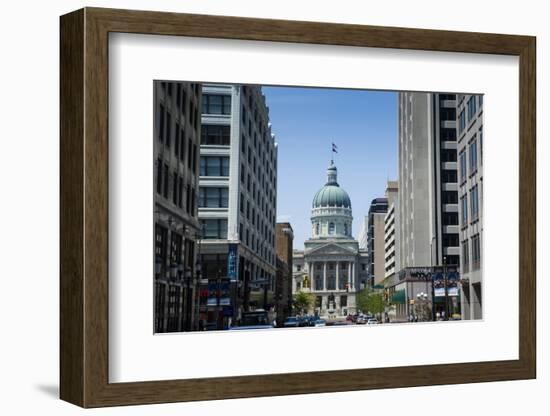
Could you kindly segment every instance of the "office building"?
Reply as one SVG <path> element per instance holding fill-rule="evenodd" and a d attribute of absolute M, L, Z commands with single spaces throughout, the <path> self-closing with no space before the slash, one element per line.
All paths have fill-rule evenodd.
<path fill-rule="evenodd" d="M 405 92 L 399 94 L 399 136 L 398 141 L 399 157 L 398 161 L 399 171 L 398 208 L 399 228 L 398 232 L 399 256 L 398 269 L 402 276 L 412 276 L 406 284 L 396 279 L 386 285 L 394 292 L 405 291 L 404 296 L 399 296 L 407 306 L 407 316 L 411 312 L 409 306 L 414 304 L 419 293 L 424 293 L 426 289 L 424 274 L 416 271 L 423 268 L 444 276 L 448 273 L 454 278 L 458 269 L 460 256 L 458 210 L 457 151 L 457 104 L 456 95 L 424 93 Z M 433 295 L 429 294 L 434 316 L 442 316 L 459 313 L 460 305 L 457 292 L 453 288 L 447 298 L 438 291 Z M 414 272 L 409 273 L 406 268 L 414 268 Z"/>
<path fill-rule="evenodd" d="M 222 329 L 239 322 L 243 312 L 262 308 L 274 313 L 274 298 L 276 269 L 275 236 L 277 169 L 277 149 L 269 122 L 269 111 L 260 87 L 239 85 L 203 84 L 202 95 L 202 122 L 200 151 L 199 216 L 203 229 L 203 238 L 201 242 L 202 282 L 200 312 L 206 329 Z"/>
<path fill-rule="evenodd" d="M 386 197 L 388 201 L 388 209 L 384 219 L 384 250 L 385 272 L 384 279 L 385 279 L 394 275 L 396 271 L 396 267 L 399 263 L 398 236 L 397 230 L 399 229 L 398 204 L 398 181 L 388 181 L 386 189 Z"/>
<path fill-rule="evenodd" d="M 367 218 L 367 249 L 369 260 L 369 285 L 372 287 L 380 285 L 385 278 L 385 217 L 388 210 L 388 200 L 385 196 L 384 198 L 375 198 L 371 203 Z"/>
<path fill-rule="evenodd" d="M 292 305 L 293 301 L 292 288 L 293 260 L 293 241 L 294 237 L 293 230 L 290 223 L 286 222 L 276 223 L 276 267 L 277 273 L 275 287 L 275 307 L 277 326 L 281 326 L 286 318 L 292 314 Z"/>
<path fill-rule="evenodd" d="M 186 331 L 196 329 L 198 324 L 196 305 L 198 280 L 200 271 L 196 263 L 196 251 L 199 226 L 195 199 L 198 186 L 198 152 L 200 125 L 199 113 L 201 94 L 201 87 L 198 83 L 154 82 L 154 107 L 155 111 L 154 130 L 154 223 L 155 289 L 154 300 L 154 332 L 169 332 Z"/>
<path fill-rule="evenodd" d="M 462 314 L 463 319 L 482 319 L 482 292 L 483 216 L 483 110 L 483 95 L 459 95 L 457 97 L 458 150 L 459 166 L 459 221 L 461 252 L 461 262 L 460 266 Z"/>

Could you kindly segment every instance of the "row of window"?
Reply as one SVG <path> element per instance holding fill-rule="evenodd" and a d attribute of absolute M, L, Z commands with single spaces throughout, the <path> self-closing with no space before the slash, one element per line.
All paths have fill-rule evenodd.
<path fill-rule="evenodd" d="M 478 144 L 477 136 L 475 135 L 471 142 L 461 152 L 459 157 L 460 159 L 460 176 L 461 184 L 465 183 L 467 179 L 468 175 L 473 175 L 477 171 L 478 167 L 478 145 L 481 150 L 482 144 L 482 130 L 480 130 L 480 143 Z M 467 161 L 467 156 L 468 158 L 468 164 Z"/>
<path fill-rule="evenodd" d="M 471 222 L 478 220 L 480 211 L 479 198 L 479 187 L 477 183 L 469 192 L 469 196 L 466 194 L 461 197 L 462 226 L 466 227 L 468 223 L 468 212 L 470 212 L 470 218 Z M 468 208 L 468 197 L 470 200 L 470 205 Z"/>
<path fill-rule="evenodd" d="M 202 185 L 199 189 L 199 208 L 228 208 L 228 187 L 202 187 Z"/>
<path fill-rule="evenodd" d="M 186 199 L 185 203 L 186 207 L 186 211 L 190 216 L 195 216 L 195 188 L 191 187 L 190 184 L 184 185 L 184 178 L 176 172 L 171 173 L 167 163 L 163 162 L 162 158 L 158 158 L 156 164 L 156 193 L 168 200 L 170 196 L 170 181 L 172 184 L 171 195 L 171 199 L 174 205 L 183 209 L 183 200 L 184 190 L 186 187 Z"/>
<path fill-rule="evenodd" d="M 217 94 L 202 94 L 202 114 L 215 115 L 231 115 L 231 95 Z"/>
<path fill-rule="evenodd" d="M 201 145 L 209 145 L 226 146 L 230 146 L 230 125 L 205 124 L 201 124 Z"/>
<path fill-rule="evenodd" d="M 468 98 L 466 108 L 461 111 L 458 117 L 458 133 L 461 134 L 466 128 L 468 123 L 474 119 L 476 115 L 478 107 L 481 108 L 483 103 L 483 95 L 473 95 Z"/>
<path fill-rule="evenodd" d="M 200 176 L 229 177 L 229 156 L 201 156 L 200 161 L 199 172 Z"/>
<path fill-rule="evenodd" d="M 327 276 L 326 283 L 327 283 L 326 288 L 324 287 L 323 276 L 317 275 L 314 281 L 314 286 L 313 290 L 319 290 L 317 291 L 326 290 L 336 290 L 337 284 L 336 277 L 332 275 Z M 339 276 L 338 283 L 338 290 L 345 290 L 349 289 L 350 285 L 348 276 Z"/>
<path fill-rule="evenodd" d="M 470 254 L 471 256 L 471 270 L 475 270 L 480 268 L 481 258 L 481 243 L 479 234 L 476 234 L 469 239 L 462 240 L 462 261 L 463 271 L 468 272 L 470 269 Z"/>
<path fill-rule="evenodd" d="M 267 239 L 262 239 L 247 227 L 246 226 L 246 230 L 241 222 L 239 228 L 239 239 L 247 246 L 262 257 L 266 259 L 271 263 L 274 264 L 274 255 L 272 251 L 272 247 L 274 247 L 274 235 L 269 231 L 266 232 L 270 235 Z"/>

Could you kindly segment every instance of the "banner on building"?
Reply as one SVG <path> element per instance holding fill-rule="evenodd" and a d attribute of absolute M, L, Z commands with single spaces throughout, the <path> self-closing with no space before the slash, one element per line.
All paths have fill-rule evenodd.
<path fill-rule="evenodd" d="M 238 244 L 229 244 L 228 254 L 228 258 L 227 275 L 230 281 L 236 281 L 238 277 Z"/>

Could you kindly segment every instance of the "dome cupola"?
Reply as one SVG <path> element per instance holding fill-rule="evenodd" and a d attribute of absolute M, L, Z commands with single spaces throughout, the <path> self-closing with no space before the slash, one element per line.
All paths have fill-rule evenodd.
<path fill-rule="evenodd" d="M 316 192 L 313 199 L 311 220 L 313 229 L 312 230 L 313 238 L 317 238 L 321 239 L 328 238 L 352 238 L 351 233 L 352 219 L 351 199 L 345 190 L 338 184 L 337 177 L 337 169 L 332 160 L 327 170 L 327 180 L 324 186 Z"/>

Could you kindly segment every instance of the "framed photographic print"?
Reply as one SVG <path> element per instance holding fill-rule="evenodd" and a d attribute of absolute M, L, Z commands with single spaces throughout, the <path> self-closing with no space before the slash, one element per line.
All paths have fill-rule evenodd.
<path fill-rule="evenodd" d="M 61 16 L 61 399 L 85 407 L 92 407 L 525 379 L 536 377 L 535 288 L 535 159 L 535 37 L 90 8 Z"/>

